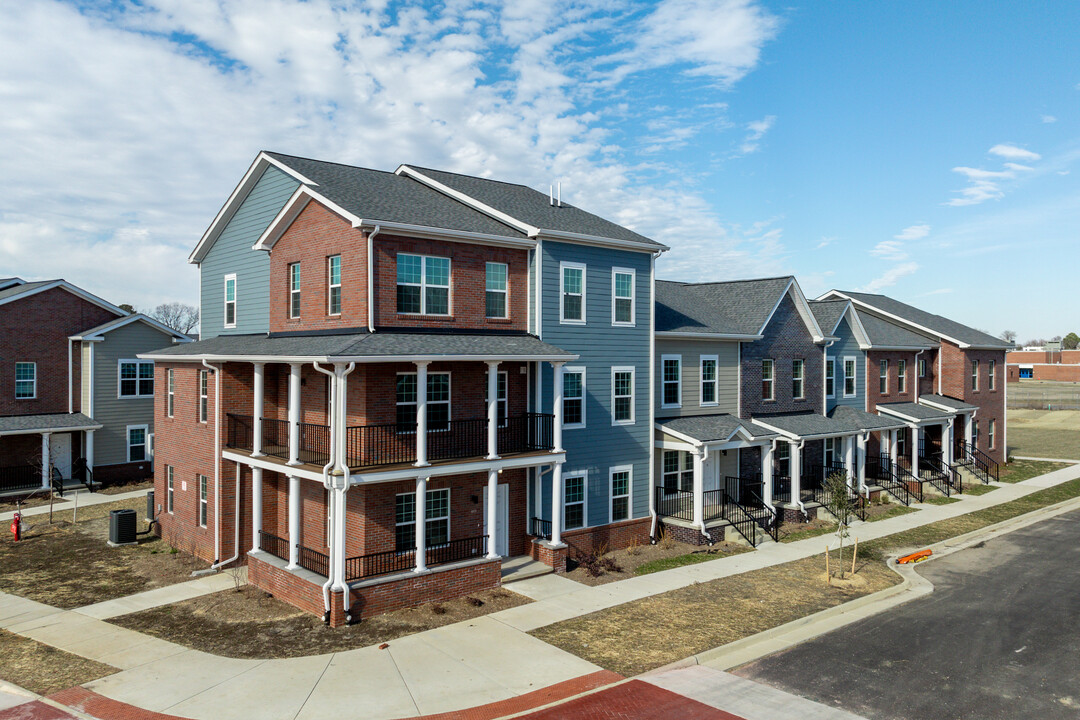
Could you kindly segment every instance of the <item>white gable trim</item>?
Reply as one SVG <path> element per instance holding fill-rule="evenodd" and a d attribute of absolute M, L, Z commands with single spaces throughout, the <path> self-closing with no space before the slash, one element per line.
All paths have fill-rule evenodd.
<path fill-rule="evenodd" d="M 126 311 L 62 279 L 53 281 L 37 287 L 32 288 L 0 300 L 0 305 L 33 296 L 39 293 L 56 288 L 61 288 L 89 302 L 112 312 L 121 317 L 128 315 Z"/>
<path fill-rule="evenodd" d="M 682 441 L 694 447 L 702 446 L 703 442 L 683 433 L 679 432 L 666 427 L 660 423 L 656 423 L 654 427 L 664 434 L 669 435 Z"/>
<path fill-rule="evenodd" d="M 812 336 L 815 343 L 820 343 L 830 339 L 839 339 L 827 337 L 818 324 L 807 301 L 796 280 L 792 277 L 758 332 L 759 335 L 763 335 L 784 297 L 790 294 L 795 304 L 796 308 L 806 327 Z"/>
<path fill-rule="evenodd" d="M 156 320 L 140 313 L 136 313 L 108 327 L 88 335 L 86 334 L 71 336 L 67 339 L 74 341 L 88 341 L 93 342 L 105 340 L 103 335 L 128 325 L 137 320 L 165 334 L 172 335 L 175 341 L 183 343 L 192 342 L 192 338 L 171 328 Z"/>
<path fill-rule="evenodd" d="M 846 299 L 861 308 L 865 309 L 869 312 L 879 314 L 899 323 L 936 337 L 953 343 L 964 349 L 974 348 L 981 349 L 988 349 L 981 346 L 973 346 L 945 334 L 883 310 L 863 301 L 848 296 L 838 290 L 831 290 L 819 299 L 826 299 L 830 296 Z M 1006 348 L 993 348 L 1003 350 Z"/>

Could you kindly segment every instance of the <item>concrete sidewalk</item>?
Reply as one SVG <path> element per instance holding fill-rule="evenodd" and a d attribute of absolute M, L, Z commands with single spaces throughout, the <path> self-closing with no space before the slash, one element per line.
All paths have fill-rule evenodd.
<path fill-rule="evenodd" d="M 88 684 L 87 688 L 112 699 L 156 711 L 209 720 L 250 717 L 253 704 L 264 718 L 319 718 L 362 711 L 366 719 L 377 720 L 460 710 L 512 698 L 597 672 L 599 667 L 527 635 L 529 630 L 659 593 L 815 555 L 836 541 L 831 534 L 788 544 L 768 543 L 753 552 L 594 587 L 583 586 L 558 575 L 546 575 L 517 582 L 511 588 L 535 599 L 534 603 L 391 641 L 388 648 L 369 647 L 332 654 L 287 660 L 240 660 L 209 655 L 114 626 L 98 618 L 164 599 L 167 593 L 154 591 L 73 611 L 65 611 L 0 593 L 0 626 L 65 650 L 122 668 L 122 672 Z M 853 534 L 866 541 L 999 504 L 1080 477 L 1080 464 L 978 496 L 962 496 L 961 502 L 941 506 L 925 505 L 918 511 L 879 522 L 855 524 Z M 207 577 L 187 587 L 176 592 L 202 591 L 214 584 Z"/>
<path fill-rule="evenodd" d="M 157 588 L 143 592 L 78 608 L 72 612 L 102 620 L 165 605 L 171 604 L 236 587 L 236 581 L 246 585 L 247 573 L 247 566 L 235 569 L 238 576 L 235 580 L 231 572 L 220 572 L 193 580 Z"/>
<path fill-rule="evenodd" d="M 54 501 L 52 510 L 56 512 L 75 509 L 75 496 L 78 495 L 78 507 L 83 508 L 89 506 L 116 502 L 146 496 L 149 488 L 144 489 L 114 494 L 103 494 L 99 492 L 91 492 L 85 489 L 74 491 L 66 492 L 63 498 L 58 498 Z M 49 513 L 49 505 L 44 505 L 23 509 L 22 514 L 24 518 Z M 13 516 L 15 511 L 0 512 L 0 523 L 9 523 Z"/>

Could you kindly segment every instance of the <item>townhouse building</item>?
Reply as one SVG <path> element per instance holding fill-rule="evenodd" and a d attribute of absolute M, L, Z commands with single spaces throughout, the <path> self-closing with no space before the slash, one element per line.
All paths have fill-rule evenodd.
<path fill-rule="evenodd" d="M 152 363 L 137 360 L 138 353 L 172 342 L 185 342 L 190 339 L 141 314 L 130 313 L 62 279 L 30 282 L 17 278 L 0 279 L 0 413 L 0 494 L 24 494 L 40 488 L 62 488 L 75 484 L 97 485 L 150 477 L 154 435 Z"/>
<path fill-rule="evenodd" d="M 337 625 L 377 613 L 499 585 L 504 558 L 529 555 L 562 571 L 569 553 L 648 538 L 651 476 L 653 264 L 664 245 L 523 186 L 404 165 L 391 173 L 273 153 L 260 153 L 190 256 L 201 276 L 202 340 L 141 355 L 156 364 L 158 452 L 155 457 L 160 531 L 170 542 L 218 566 L 247 561 L 250 582 Z"/>

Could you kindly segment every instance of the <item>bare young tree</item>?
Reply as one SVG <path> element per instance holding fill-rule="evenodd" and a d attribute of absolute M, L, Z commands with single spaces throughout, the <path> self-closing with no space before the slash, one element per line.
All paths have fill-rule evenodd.
<path fill-rule="evenodd" d="M 149 312 L 148 316 L 177 331 L 186 334 L 199 325 L 199 309 L 194 306 L 178 302 L 159 304 L 153 311 Z"/>
<path fill-rule="evenodd" d="M 1010 330 L 1005 330 L 1000 334 L 999 338 L 1006 342 L 1015 343 L 1017 335 L 1016 331 Z"/>

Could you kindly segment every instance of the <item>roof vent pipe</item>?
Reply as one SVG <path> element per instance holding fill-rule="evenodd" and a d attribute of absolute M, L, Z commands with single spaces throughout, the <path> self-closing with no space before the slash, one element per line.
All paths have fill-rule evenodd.
<path fill-rule="evenodd" d="M 555 206 L 554 193 L 554 188 L 553 184 L 549 184 L 549 203 L 551 206 Z"/>
<path fill-rule="evenodd" d="M 557 185 L 558 185 L 557 203 L 557 207 L 561 207 L 561 181 L 559 181 Z"/>

